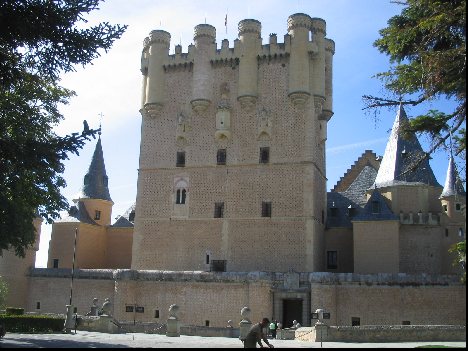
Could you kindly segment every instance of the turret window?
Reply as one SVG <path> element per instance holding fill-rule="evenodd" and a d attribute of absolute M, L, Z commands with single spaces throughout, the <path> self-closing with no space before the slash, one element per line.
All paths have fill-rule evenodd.
<path fill-rule="evenodd" d="M 101 218 L 101 211 L 97 210 L 95 212 L 94 220 L 100 220 Z"/>

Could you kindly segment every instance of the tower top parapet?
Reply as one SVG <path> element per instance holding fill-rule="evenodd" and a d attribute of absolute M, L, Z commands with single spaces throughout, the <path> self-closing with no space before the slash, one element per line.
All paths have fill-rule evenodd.
<path fill-rule="evenodd" d="M 161 30 L 154 30 L 150 32 L 149 36 L 144 39 L 144 43 L 143 44 L 145 48 L 150 45 L 154 43 L 161 43 L 168 47 L 169 47 L 170 43 L 171 35 L 167 31 Z"/>
<path fill-rule="evenodd" d="M 288 22 L 288 31 L 290 31 L 296 28 L 302 28 L 311 29 L 312 23 L 312 19 L 309 15 L 302 13 L 297 13 L 290 16 L 289 15 Z"/>
<path fill-rule="evenodd" d="M 206 37 L 214 40 L 216 37 L 216 29 L 214 26 L 207 24 L 198 24 L 194 29 L 194 39 L 196 42 L 199 38 Z"/>
<path fill-rule="evenodd" d="M 261 24 L 262 23 L 257 20 L 253 19 L 245 19 L 241 21 L 240 21 L 238 25 L 239 36 L 249 33 L 259 34 L 260 37 L 261 31 Z"/>
<path fill-rule="evenodd" d="M 311 18 L 311 29 L 314 34 L 320 33 L 324 35 L 322 36 L 326 36 L 326 21 L 320 18 Z"/>

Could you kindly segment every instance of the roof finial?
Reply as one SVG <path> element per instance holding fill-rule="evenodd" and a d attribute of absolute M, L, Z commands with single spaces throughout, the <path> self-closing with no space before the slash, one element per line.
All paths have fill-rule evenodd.
<path fill-rule="evenodd" d="M 104 116 L 102 112 L 100 113 L 99 114 L 99 118 L 100 116 L 99 123 L 99 129 L 98 133 L 99 137 L 99 139 L 102 133 L 102 120 L 103 116 Z"/>

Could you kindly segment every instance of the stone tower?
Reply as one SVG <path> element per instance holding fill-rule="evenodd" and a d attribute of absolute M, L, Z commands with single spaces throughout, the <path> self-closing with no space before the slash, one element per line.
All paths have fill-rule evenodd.
<path fill-rule="evenodd" d="M 36 253 L 39 249 L 41 230 L 42 219 L 38 216 L 36 216 L 33 222 L 36 232 L 36 238 L 34 246 L 30 249 L 26 250 L 24 259 L 15 255 L 14 251 L 3 251 L 0 257 L 0 276 L 6 281 L 8 288 L 8 293 L 6 301 L 6 306 L 26 308 L 28 300 L 29 282 L 29 270 L 35 267 Z"/>
<path fill-rule="evenodd" d="M 169 55 L 170 34 L 161 30 L 152 31 L 144 41 L 142 56 L 142 132 L 132 260 L 132 269 L 243 271 L 319 271 L 323 269 L 323 239 L 326 211 L 325 143 L 327 138 L 327 123 L 332 115 L 332 61 L 335 43 L 326 37 L 326 21 L 300 13 L 288 17 L 288 32 L 280 44 L 275 33 L 270 35 L 268 44 L 262 45 L 261 22 L 249 18 L 240 22 L 238 36 L 232 48 L 226 39 L 218 50 L 216 43 L 216 28 L 207 24 L 196 25 L 194 32 L 194 45 L 190 45 L 186 54 L 178 44 L 173 55 Z"/>

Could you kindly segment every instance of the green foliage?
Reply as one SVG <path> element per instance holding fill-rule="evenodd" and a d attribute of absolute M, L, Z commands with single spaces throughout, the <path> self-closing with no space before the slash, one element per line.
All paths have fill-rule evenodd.
<path fill-rule="evenodd" d="M 456 253 L 456 257 L 453 262 L 454 267 L 455 266 L 462 266 L 463 270 L 461 278 L 461 282 L 465 283 L 466 285 L 466 240 L 453 244 L 449 250 L 449 252 L 454 253 Z"/>
<path fill-rule="evenodd" d="M 7 315 L 23 315 L 24 313 L 24 308 L 10 307 L 6 307 L 6 311 L 5 311 Z"/>
<path fill-rule="evenodd" d="M 1 276 L 0 277 L 0 309 L 4 309 L 7 295 L 8 293 L 8 286 Z"/>
<path fill-rule="evenodd" d="M 41 315 L 22 315 L 18 316 L 14 315 L 0 315 L 0 324 L 4 324 L 7 332 L 20 333 L 48 333 L 59 332 L 63 330 L 64 326 L 65 318 L 60 318 Z"/>
<path fill-rule="evenodd" d="M 87 140 L 94 136 L 99 130 L 84 128 L 83 132 L 64 136 L 57 136 L 52 130 L 64 117 L 59 111 L 59 105 L 68 103 L 75 93 L 59 85 L 61 73 L 73 71 L 75 66 L 88 64 L 100 55 L 99 49 L 109 50 L 115 40 L 121 37 L 127 27 L 102 23 L 85 29 L 85 14 L 97 9 L 101 0 L 78 0 L 56 1 L 30 0 L 8 0 L 0 2 L 0 224 L 0 251 L 13 249 L 17 255 L 24 257 L 26 249 L 33 246 L 35 239 L 34 218 L 39 215 L 50 223 L 59 217 L 60 211 L 68 209 L 68 203 L 59 190 L 67 185 L 62 176 L 64 169 L 63 161 L 72 153 L 77 154 Z"/>
<path fill-rule="evenodd" d="M 389 55 L 391 66 L 388 71 L 375 75 L 383 81 L 388 92 L 397 98 L 391 99 L 364 95 L 365 109 L 392 105 L 405 104 L 418 105 L 427 101 L 444 98 L 454 101 L 456 106 L 451 113 L 447 114 L 432 110 L 411 120 L 408 131 L 427 134 L 431 138 L 433 145 L 429 153 L 444 147 L 452 134 L 456 153 L 464 160 L 466 157 L 466 135 L 464 127 L 466 123 L 466 0 L 409 0 L 395 2 L 404 6 L 400 15 L 390 18 L 387 27 L 379 31 L 381 37 L 373 43 L 380 52 Z M 408 95 L 413 99 L 402 99 Z"/>

